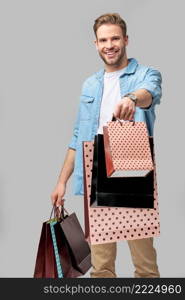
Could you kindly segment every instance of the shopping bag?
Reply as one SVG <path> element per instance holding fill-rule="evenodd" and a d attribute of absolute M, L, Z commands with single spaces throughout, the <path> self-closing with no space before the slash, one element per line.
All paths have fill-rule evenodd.
<path fill-rule="evenodd" d="M 54 224 L 53 223 L 53 227 L 56 239 L 56 243 L 58 251 L 59 257 L 59 262 L 61 266 L 62 270 L 63 278 L 74 278 L 79 277 L 83 275 L 76 267 L 73 263 L 73 257 L 71 253 L 70 248 L 68 244 L 64 234 L 60 225 L 60 223 L 59 221 Z"/>
<path fill-rule="evenodd" d="M 65 209 L 66 208 L 62 207 L 62 216 L 60 224 L 61 227 L 68 245 L 71 256 L 73 266 L 83 274 L 84 274 L 90 269 L 91 265 L 91 255 L 90 248 L 86 240 L 85 241 L 85 236 L 77 217 L 75 213 L 73 213 L 69 215 Z"/>
<path fill-rule="evenodd" d="M 147 176 L 143 177 L 107 177 L 106 171 L 105 160 L 105 155 L 103 137 L 102 133 L 95 136 L 94 148 L 93 163 L 92 177 L 91 194 L 91 199 L 90 204 L 94 207 L 100 206 L 119 207 L 147 208 L 154 208 L 154 171 L 152 170 Z M 150 150 L 153 156 L 153 139 L 151 136 L 150 141 Z"/>
<path fill-rule="evenodd" d="M 57 224 L 57 220 L 54 219 L 54 220 L 49 221 L 51 233 L 52 237 L 53 245 L 55 256 L 56 265 L 58 276 L 58 278 L 63 278 L 64 276 L 62 268 L 62 266 L 59 253 L 57 244 L 55 232 L 54 225 Z"/>
<path fill-rule="evenodd" d="M 33 277 L 36 278 L 57 278 L 57 270 L 53 245 L 53 243 L 51 233 L 50 226 L 47 221 L 43 223 L 41 233 L 37 254 L 36 260 L 34 273 Z"/>
<path fill-rule="evenodd" d="M 81 260 L 75 260 L 75 256 L 65 236 L 60 222 L 65 223 L 63 218 L 67 219 L 68 216 L 61 216 L 55 208 L 54 205 L 49 220 L 43 223 L 41 235 L 39 243 L 36 261 L 34 275 L 35 278 L 73 278 L 78 277 L 84 275 L 86 271 L 90 268 L 90 254 L 89 259 L 85 256 L 79 256 L 84 258 L 84 262 Z M 54 210 L 54 218 L 51 218 L 53 213 Z M 71 226 L 71 230 L 74 230 L 74 225 L 73 228 Z M 87 254 L 87 251 L 84 253 Z"/>
<path fill-rule="evenodd" d="M 148 133 L 146 123 L 144 122 L 127 121 L 116 119 L 116 121 L 107 122 L 107 126 L 103 126 L 103 133 L 105 154 L 106 168 L 107 177 L 140 177 L 147 176 L 153 169 L 153 164 Z"/>
<path fill-rule="evenodd" d="M 160 235 L 160 225 L 159 212 L 158 199 L 156 175 L 155 159 L 155 155 L 153 153 L 154 173 L 154 208 L 135 208 L 113 207 L 99 207 L 93 208 L 90 204 L 91 185 L 92 175 L 93 158 L 94 148 L 94 141 L 83 141 L 83 156 L 84 188 L 84 200 L 85 234 L 86 240 L 91 244 L 100 244 L 112 242 L 116 242 L 122 240 L 130 240 L 146 238 L 151 237 L 156 237 Z"/>

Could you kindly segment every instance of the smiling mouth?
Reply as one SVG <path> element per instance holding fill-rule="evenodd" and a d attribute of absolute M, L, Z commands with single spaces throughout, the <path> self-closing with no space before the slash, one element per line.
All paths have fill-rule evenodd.
<path fill-rule="evenodd" d="M 105 53 L 108 58 L 113 58 L 115 55 L 116 57 L 116 55 L 119 50 L 115 50 L 113 51 L 106 51 Z"/>

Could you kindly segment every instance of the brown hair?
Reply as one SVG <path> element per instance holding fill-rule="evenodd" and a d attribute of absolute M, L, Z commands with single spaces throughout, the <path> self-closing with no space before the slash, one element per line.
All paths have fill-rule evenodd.
<path fill-rule="evenodd" d="M 123 36 L 126 36 L 127 31 L 127 27 L 125 22 L 120 16 L 118 13 L 111 13 L 113 14 L 108 13 L 103 15 L 102 15 L 96 19 L 93 28 L 94 32 L 96 37 L 97 37 L 97 31 L 100 26 L 104 24 L 112 24 L 119 25 L 121 27 L 123 34 Z"/>

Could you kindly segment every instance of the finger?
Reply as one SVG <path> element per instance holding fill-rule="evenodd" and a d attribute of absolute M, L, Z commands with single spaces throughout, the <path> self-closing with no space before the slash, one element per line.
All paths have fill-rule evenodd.
<path fill-rule="evenodd" d="M 126 112 L 125 118 L 128 120 L 130 120 L 132 117 L 135 111 L 135 106 L 133 103 L 127 107 Z"/>
<path fill-rule="evenodd" d="M 57 200 L 57 207 L 62 206 L 60 205 L 64 205 L 64 201 L 63 197 L 59 196 Z"/>
<path fill-rule="evenodd" d="M 133 111 L 132 107 L 129 111 L 127 116 L 126 116 L 128 120 L 131 120 L 133 117 Z"/>
<path fill-rule="evenodd" d="M 58 198 L 56 203 L 56 207 L 59 207 L 61 205 L 61 201 L 60 198 Z"/>
<path fill-rule="evenodd" d="M 57 199 L 54 195 L 51 195 L 51 199 L 52 205 L 54 205 Z"/>
<path fill-rule="evenodd" d="M 126 110 L 127 108 L 126 107 L 122 107 L 120 114 L 120 119 L 125 120 L 126 120 Z"/>
<path fill-rule="evenodd" d="M 128 120 L 130 116 L 131 111 L 130 110 L 128 106 L 125 110 L 124 118 L 126 118 L 123 120 Z"/>
<path fill-rule="evenodd" d="M 59 199 L 57 203 L 58 207 L 65 205 L 64 204 L 64 200 L 63 199 Z"/>
<path fill-rule="evenodd" d="M 116 118 L 120 118 L 120 114 L 122 105 L 122 103 L 118 103 L 115 107 L 113 114 Z"/>
<path fill-rule="evenodd" d="M 135 110 L 131 115 L 129 120 L 134 120 L 134 116 Z"/>

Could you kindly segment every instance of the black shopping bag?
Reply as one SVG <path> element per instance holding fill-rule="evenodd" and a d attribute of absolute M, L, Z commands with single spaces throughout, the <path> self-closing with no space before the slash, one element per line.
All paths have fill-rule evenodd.
<path fill-rule="evenodd" d="M 145 177 L 116 177 L 108 178 L 106 172 L 105 156 L 104 147 L 103 134 L 99 134 L 95 136 L 94 143 L 93 167 L 92 171 L 91 194 L 90 199 L 90 203 L 92 207 L 102 206 L 117 207 L 144 208 L 154 208 L 154 171 L 152 171 Z M 153 159 L 153 138 L 149 137 L 151 153 Z"/>

